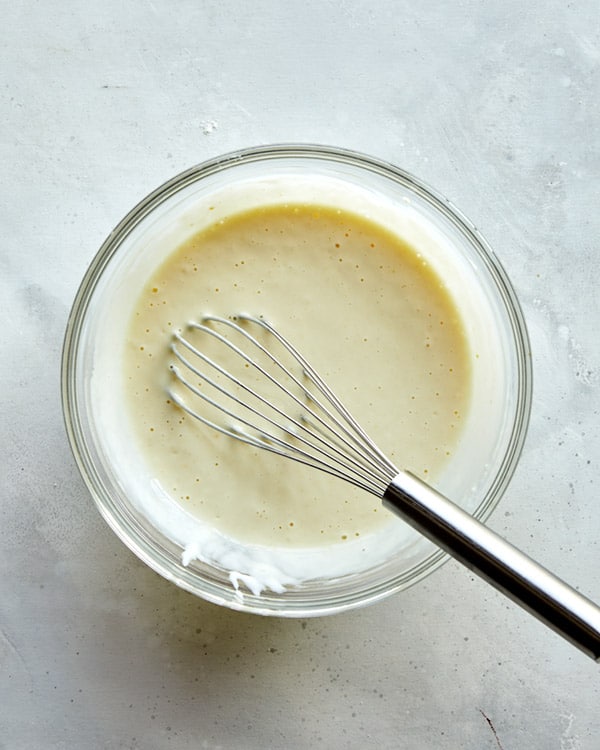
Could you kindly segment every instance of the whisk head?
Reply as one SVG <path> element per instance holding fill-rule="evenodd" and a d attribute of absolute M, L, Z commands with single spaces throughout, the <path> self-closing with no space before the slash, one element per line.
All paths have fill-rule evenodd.
<path fill-rule="evenodd" d="M 169 366 L 172 376 L 169 394 L 175 404 L 205 425 L 231 438 L 324 471 L 380 497 L 399 471 L 378 448 L 309 363 L 277 329 L 263 318 L 239 314 L 229 318 L 207 315 L 196 322 L 190 322 L 184 331 L 174 333 L 171 343 L 172 360 Z"/>

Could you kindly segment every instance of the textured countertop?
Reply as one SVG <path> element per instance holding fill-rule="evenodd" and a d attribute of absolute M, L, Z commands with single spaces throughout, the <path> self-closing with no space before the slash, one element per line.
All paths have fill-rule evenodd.
<path fill-rule="evenodd" d="M 600 600 L 600 305 L 597 292 L 600 269 L 600 15 L 596 1 L 363 2 L 359 0 L 148 2 L 42 3 L 24 0 L 3 6 L 0 54 L 1 271 L 0 280 L 3 469 L 0 473 L 0 742 L 1 750 L 88 750 L 374 748 L 457 750 L 598 750 L 600 746 L 600 668 L 452 561 L 413 589 L 371 608 L 331 618 L 289 622 L 236 613 L 202 602 L 155 575 L 129 552 L 102 521 L 77 472 L 62 424 L 59 382 L 60 353 L 67 316 L 81 277 L 105 236 L 137 201 L 170 176 L 202 160 L 241 147 L 281 141 L 317 142 L 357 149 L 394 162 L 436 187 L 468 215 L 496 250 L 520 297 L 531 335 L 535 384 L 530 429 L 519 469 L 489 525 L 596 600 Z"/>

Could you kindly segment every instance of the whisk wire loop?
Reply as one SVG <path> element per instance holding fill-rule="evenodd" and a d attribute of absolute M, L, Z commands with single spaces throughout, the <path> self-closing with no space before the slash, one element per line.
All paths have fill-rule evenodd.
<path fill-rule="evenodd" d="M 172 388 L 171 396 L 175 403 L 192 416 L 221 433 L 243 442 L 299 461 L 346 480 L 380 497 L 397 471 L 369 439 L 314 370 L 289 342 L 264 320 L 243 315 L 237 318 L 248 324 L 256 324 L 276 338 L 291 356 L 291 363 L 314 388 L 310 390 L 294 372 L 242 326 L 226 318 L 206 316 L 199 322 L 189 323 L 189 330 L 209 335 L 236 355 L 238 362 L 253 368 L 297 407 L 299 416 L 295 416 L 277 405 L 272 398 L 266 398 L 255 388 L 249 386 L 246 378 L 242 378 L 213 359 L 178 332 L 174 334 L 171 350 L 186 372 L 191 374 L 235 404 L 235 410 L 211 397 L 205 390 L 195 386 L 177 364 L 170 365 L 173 375 L 192 394 L 234 421 L 232 427 L 214 421 L 188 403 Z M 301 393 L 301 398 L 257 361 L 256 354 L 264 355 Z M 215 324 L 229 329 L 251 347 L 252 355 L 214 328 Z M 223 377 L 227 385 L 217 382 L 200 363 L 208 366 L 208 370 Z M 242 390 L 244 398 L 232 390 L 231 384 Z M 246 417 L 247 413 L 259 419 L 260 425 Z M 271 427 L 283 434 L 282 438 L 272 431 Z M 246 395 L 251 395 L 253 403 L 248 402 Z M 243 425 L 249 429 L 240 429 L 236 423 Z M 181 350 L 181 346 L 187 351 L 187 356 Z M 315 387 L 322 398 L 314 392 Z"/>

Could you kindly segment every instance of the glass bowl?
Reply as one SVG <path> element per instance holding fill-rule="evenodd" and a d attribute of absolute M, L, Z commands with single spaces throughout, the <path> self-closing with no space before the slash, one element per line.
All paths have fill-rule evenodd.
<path fill-rule="evenodd" d="M 531 399 L 531 365 L 526 327 L 515 293 L 497 258 L 474 227 L 448 201 L 408 173 L 388 163 L 355 152 L 316 145 L 274 145 L 239 151 L 199 164 L 168 181 L 135 206 L 106 239 L 89 268 L 78 290 L 67 326 L 62 359 L 62 399 L 67 432 L 78 467 L 102 515 L 125 544 L 150 567 L 179 586 L 210 601 L 236 609 L 267 615 L 302 617 L 331 614 L 378 601 L 425 578 L 447 559 L 447 555 L 419 536 L 400 554 L 393 554 L 366 570 L 305 581 L 280 592 L 265 590 L 257 594 L 239 590 L 225 568 L 197 560 L 182 562 L 182 546 L 167 536 L 144 513 L 127 478 L 130 440 L 115 408 L 111 417 L 103 416 L 119 384 L 119 364 L 106 357 L 114 330 L 125 324 L 136 288 L 182 240 L 201 229 L 206 205 L 215 204 L 226 214 L 276 200 L 310 200 L 317 194 L 317 203 L 342 201 L 345 207 L 360 205 L 366 212 L 391 224 L 400 211 L 406 224 L 414 219 L 413 245 L 417 245 L 424 225 L 438 248 L 430 259 L 455 298 L 459 300 L 469 341 L 479 354 L 473 381 L 472 407 L 459 447 L 435 486 L 484 522 L 497 505 L 516 467 L 526 433 Z M 218 209 L 210 221 L 218 220 Z"/>

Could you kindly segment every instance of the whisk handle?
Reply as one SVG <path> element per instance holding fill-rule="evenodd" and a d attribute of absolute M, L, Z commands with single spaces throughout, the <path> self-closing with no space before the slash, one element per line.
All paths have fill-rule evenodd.
<path fill-rule="evenodd" d="M 579 593 L 448 499 L 408 472 L 400 472 L 391 482 L 383 497 L 384 505 L 456 559 L 596 661 L 600 663 L 600 607 Z"/>

